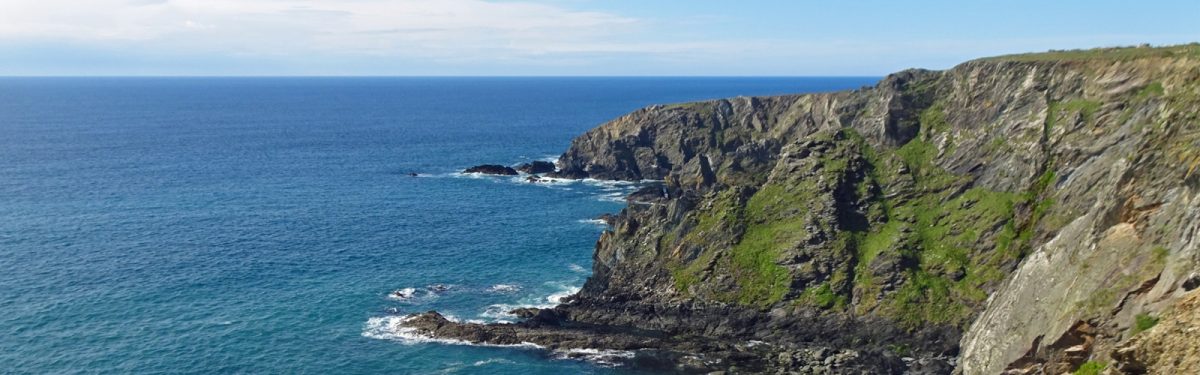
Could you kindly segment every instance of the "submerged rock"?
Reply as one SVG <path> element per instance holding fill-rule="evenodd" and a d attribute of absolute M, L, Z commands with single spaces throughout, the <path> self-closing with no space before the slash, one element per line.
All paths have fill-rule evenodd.
<path fill-rule="evenodd" d="M 480 165 L 468 168 L 462 172 L 465 173 L 475 173 L 493 175 L 518 175 L 518 173 L 515 169 L 506 166 L 486 164 L 484 165 Z"/>

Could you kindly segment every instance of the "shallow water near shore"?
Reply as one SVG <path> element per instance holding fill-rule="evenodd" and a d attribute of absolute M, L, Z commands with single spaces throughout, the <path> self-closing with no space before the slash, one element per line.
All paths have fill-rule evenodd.
<path fill-rule="evenodd" d="M 646 105 L 735 96 L 827 91 L 870 85 L 876 78 L 1 78 L 0 89 L 0 312 L 0 367 L 16 372 L 147 373 L 438 373 L 493 374 L 627 373 L 594 353 L 550 353 L 526 347 L 503 348 L 450 345 L 407 337 L 390 323 L 409 313 L 437 310 L 461 320 L 508 321 L 507 311 L 520 306 L 550 306 L 582 285 L 590 271 L 593 244 L 604 225 L 591 219 L 622 209 L 622 197 L 638 185 L 584 180 L 531 184 L 517 178 L 462 175 L 455 172 L 475 164 L 553 159 L 578 135 L 604 121 Z"/>

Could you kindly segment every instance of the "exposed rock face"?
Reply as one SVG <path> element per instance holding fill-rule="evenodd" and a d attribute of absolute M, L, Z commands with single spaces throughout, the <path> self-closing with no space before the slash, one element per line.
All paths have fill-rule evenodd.
<path fill-rule="evenodd" d="M 1115 361 L 1113 367 L 1116 373 L 1127 374 L 1200 374 L 1200 291 L 1194 291 L 1189 293 L 1166 311 L 1164 316 L 1151 328 L 1134 336 L 1112 354 Z"/>
<path fill-rule="evenodd" d="M 553 163 L 545 161 L 535 161 L 528 163 L 524 163 L 518 166 L 515 170 L 529 174 L 539 174 L 555 172 L 556 167 Z"/>
<path fill-rule="evenodd" d="M 943 72 L 912 70 L 890 75 L 873 88 L 824 94 L 732 99 L 645 108 L 607 123 L 577 138 L 560 159 L 559 177 L 665 181 L 657 190 L 640 192 L 597 242 L 593 275 L 574 299 L 517 326 L 534 332 L 521 337 L 542 345 L 577 339 L 551 337 L 566 327 L 574 331 L 638 333 L 637 337 L 587 342 L 595 348 L 654 348 L 717 361 L 713 368 L 736 366 L 759 371 L 810 371 L 805 350 L 885 358 L 829 371 L 909 372 L 992 374 L 1006 371 L 1071 371 L 1086 360 L 1105 360 L 1130 334 L 1135 315 L 1167 309 L 1200 267 L 1200 44 L 1159 49 L 1128 49 L 1013 56 L 972 61 Z M 451 325 L 428 333 L 488 343 L 492 334 L 462 333 L 517 328 Z M 758 343 L 751 352 L 728 349 L 751 341 Z"/>
<path fill-rule="evenodd" d="M 496 165 L 486 164 L 477 166 L 471 167 L 463 171 L 463 173 L 474 173 L 494 175 L 518 175 L 518 172 L 513 168 L 501 165 Z"/>

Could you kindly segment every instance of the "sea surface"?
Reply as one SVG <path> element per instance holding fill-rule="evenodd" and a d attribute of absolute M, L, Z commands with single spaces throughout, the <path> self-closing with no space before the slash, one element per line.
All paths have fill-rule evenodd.
<path fill-rule="evenodd" d="M 427 342 L 394 327 L 401 315 L 435 309 L 462 320 L 502 321 L 511 307 L 549 305 L 578 289 L 590 273 L 592 248 L 603 226 L 590 218 L 622 208 L 621 197 L 635 185 L 592 182 L 529 184 L 519 179 L 460 175 L 456 172 L 475 164 L 554 160 L 575 136 L 607 120 L 646 105 L 735 96 L 828 91 L 872 85 L 878 78 L 0 78 L 0 373 L 395 373 L 526 374 L 627 373 L 631 370 L 606 364 L 605 356 L 569 355 L 523 347 L 497 348 Z"/>

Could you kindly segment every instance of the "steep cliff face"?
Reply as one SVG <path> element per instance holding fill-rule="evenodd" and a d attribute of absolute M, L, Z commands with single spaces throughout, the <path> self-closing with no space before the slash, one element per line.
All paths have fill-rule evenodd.
<path fill-rule="evenodd" d="M 1134 333 L 1137 318 L 1157 315 L 1200 281 L 1200 74 L 1200 44 L 1174 47 L 1114 49 L 1011 56 L 972 61 L 943 72 L 912 70 L 888 76 L 875 87 L 836 93 L 722 100 L 645 108 L 603 125 L 576 139 L 560 160 L 560 177 L 634 180 L 661 179 L 664 185 L 638 194 L 597 242 L 594 273 L 577 297 L 540 319 L 560 327 L 619 327 L 669 338 L 762 343 L 749 353 L 758 361 L 737 361 L 728 348 L 690 348 L 700 354 L 722 351 L 731 365 L 753 364 L 755 370 L 815 370 L 797 348 L 851 349 L 885 359 L 855 365 L 867 370 L 948 372 L 951 365 L 968 374 L 1071 371 L 1091 360 L 1090 366 L 1109 361 L 1114 348 Z M 901 364 L 888 358 L 917 357 Z"/>

